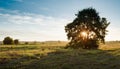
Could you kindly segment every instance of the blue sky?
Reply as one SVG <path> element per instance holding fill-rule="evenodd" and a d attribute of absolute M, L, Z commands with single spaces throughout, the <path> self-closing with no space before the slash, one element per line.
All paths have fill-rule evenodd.
<path fill-rule="evenodd" d="M 111 22 L 111 23 L 107 29 L 109 30 L 107 37 L 106 35 L 106 39 L 107 41 L 112 40 L 119 40 L 120 38 L 120 18 L 119 11 L 120 13 L 119 3 L 120 5 L 120 0 L 0 0 L 0 40 L 3 40 L 5 36 L 10 36 L 15 39 L 18 39 L 22 41 L 24 40 L 31 41 L 37 41 L 56 40 L 67 40 L 66 34 L 64 30 L 64 26 L 68 23 L 72 22 L 74 20 L 75 16 L 75 14 L 77 14 L 79 10 L 81 10 L 85 8 L 92 7 L 96 9 L 101 17 L 106 17 L 109 22 Z"/>

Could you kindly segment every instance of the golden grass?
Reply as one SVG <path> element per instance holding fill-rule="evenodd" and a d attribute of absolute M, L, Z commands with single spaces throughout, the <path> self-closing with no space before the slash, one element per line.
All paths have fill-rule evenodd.
<path fill-rule="evenodd" d="M 120 43 L 118 42 L 107 42 L 105 45 L 101 44 L 98 50 L 93 50 L 75 49 L 64 49 L 64 48 L 66 44 L 64 41 L 64 43 L 60 42 L 61 43 L 57 43 L 51 42 L 53 43 L 48 42 L 46 43 L 40 43 L 33 45 L 32 44 L 28 45 L 1 45 L 0 48 L 0 69 L 119 69 L 120 63 Z"/>

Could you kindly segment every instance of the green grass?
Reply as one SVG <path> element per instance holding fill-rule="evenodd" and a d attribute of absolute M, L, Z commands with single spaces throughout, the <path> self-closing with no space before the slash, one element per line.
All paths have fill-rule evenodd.
<path fill-rule="evenodd" d="M 0 48 L 0 69 L 120 69 L 120 43 L 118 42 L 107 42 L 105 45 L 101 44 L 98 50 L 93 50 L 75 49 L 64 49 L 64 46 L 67 44 L 62 42 L 58 43 L 50 42 L 45 43 L 47 42 L 43 43 L 32 45 L 34 44 L 26 45 L 1 45 Z"/>

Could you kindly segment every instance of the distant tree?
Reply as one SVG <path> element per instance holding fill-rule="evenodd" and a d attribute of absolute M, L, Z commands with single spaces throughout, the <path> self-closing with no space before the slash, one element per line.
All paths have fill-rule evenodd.
<path fill-rule="evenodd" d="M 8 36 L 9 37 L 5 37 L 3 41 L 3 44 L 10 45 L 8 44 L 13 44 L 13 39 Z"/>
<path fill-rule="evenodd" d="M 28 45 L 30 43 L 26 42 L 25 41 L 25 45 Z"/>
<path fill-rule="evenodd" d="M 14 42 L 15 45 L 18 45 L 19 44 L 19 40 L 17 39 L 15 39 Z"/>
<path fill-rule="evenodd" d="M 77 48 L 81 47 L 87 49 L 94 48 L 98 48 L 98 43 L 100 42 L 104 43 L 105 42 L 105 38 L 104 40 L 107 30 L 106 31 L 107 26 L 111 23 L 107 22 L 106 18 L 100 18 L 99 13 L 98 15 L 98 11 L 97 13 L 96 10 L 92 8 L 87 8 L 85 9 L 84 9 L 78 12 L 79 13 L 75 15 L 77 16 L 73 21 L 73 22 L 68 24 L 65 26 L 65 30 L 67 34 L 68 38 L 68 40 L 70 40 L 69 44 L 66 46 L 69 47 Z"/>

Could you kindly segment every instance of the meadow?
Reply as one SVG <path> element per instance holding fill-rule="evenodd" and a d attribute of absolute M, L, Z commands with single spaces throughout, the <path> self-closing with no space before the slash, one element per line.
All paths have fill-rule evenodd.
<path fill-rule="evenodd" d="M 64 48 L 67 43 L 67 42 L 58 41 L 54 42 L 50 41 L 52 42 L 38 42 L 34 44 L 34 43 L 29 44 L 11 45 L 0 45 L 0 69 L 120 69 L 120 43 L 119 41 L 115 41 L 107 42 L 106 42 L 105 46 L 104 44 L 100 44 L 100 46 L 98 50 L 94 50 L 76 49 L 72 49 L 70 48 L 66 49 Z"/>

